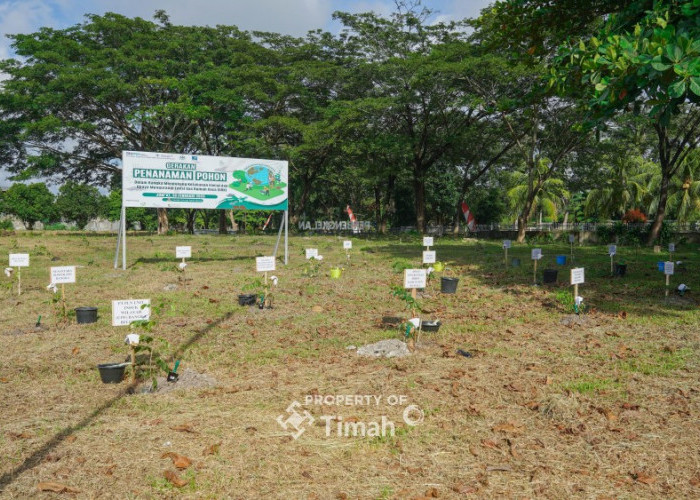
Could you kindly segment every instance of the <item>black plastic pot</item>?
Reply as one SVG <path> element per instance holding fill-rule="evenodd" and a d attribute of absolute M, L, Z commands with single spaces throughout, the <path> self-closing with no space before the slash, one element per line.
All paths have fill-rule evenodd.
<path fill-rule="evenodd" d="M 543 272 L 543 282 L 546 283 L 556 283 L 557 279 L 558 270 L 552 269 L 544 269 Z"/>
<path fill-rule="evenodd" d="M 452 294 L 456 293 L 458 283 L 459 279 L 450 277 L 441 277 L 441 293 L 447 293 Z"/>
<path fill-rule="evenodd" d="M 128 366 L 128 363 L 108 363 L 104 364 L 97 364 L 101 379 L 103 383 L 120 383 L 123 379 L 126 366 Z"/>
<path fill-rule="evenodd" d="M 438 331 L 440 326 L 441 326 L 441 322 L 438 320 L 432 320 L 428 321 L 421 321 L 421 330 L 427 332 L 436 332 Z"/>
<path fill-rule="evenodd" d="M 79 307 L 75 308 L 76 316 L 77 323 L 82 324 L 93 323 L 97 321 L 97 307 Z"/>
<path fill-rule="evenodd" d="M 257 295 L 255 294 L 239 294 L 238 297 L 238 302 L 240 306 L 248 306 L 255 305 L 257 300 Z"/>
<path fill-rule="evenodd" d="M 626 273 L 627 268 L 627 264 L 621 264 L 615 263 L 614 266 L 614 275 L 622 277 L 624 277 Z"/>

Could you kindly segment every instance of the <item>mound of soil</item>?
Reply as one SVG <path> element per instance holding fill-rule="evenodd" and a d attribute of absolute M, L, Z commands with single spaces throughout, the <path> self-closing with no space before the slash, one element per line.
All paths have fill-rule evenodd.
<path fill-rule="evenodd" d="M 215 387 L 219 385 L 217 380 L 207 374 L 199 373 L 193 370 L 185 369 L 180 373 L 177 382 L 167 382 L 167 378 L 164 376 L 157 378 L 157 387 L 154 391 L 150 382 L 142 385 L 136 393 L 148 393 L 157 394 L 166 393 L 178 390 L 194 389 L 198 389 Z"/>

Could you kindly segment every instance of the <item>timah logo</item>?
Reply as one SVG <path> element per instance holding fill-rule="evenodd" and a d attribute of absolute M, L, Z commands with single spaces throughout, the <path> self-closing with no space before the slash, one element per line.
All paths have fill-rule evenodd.
<path fill-rule="evenodd" d="M 301 404 L 294 400 L 287 408 L 286 410 L 289 415 L 286 419 L 283 420 L 283 415 L 277 416 L 277 421 L 284 430 L 290 430 L 290 428 L 295 431 L 289 433 L 296 441 L 305 431 L 305 421 L 309 425 L 313 424 L 315 420 L 311 414 L 304 409 L 302 409 L 303 415 L 297 411 L 297 408 L 301 408 Z"/>

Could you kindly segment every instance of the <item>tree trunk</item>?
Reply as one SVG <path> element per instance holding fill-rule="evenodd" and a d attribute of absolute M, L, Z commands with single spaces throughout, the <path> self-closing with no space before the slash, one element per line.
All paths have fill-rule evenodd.
<path fill-rule="evenodd" d="M 190 234 L 194 234 L 194 223 L 196 218 L 197 210 L 198 209 L 188 209 L 186 212 L 187 221 L 186 222 L 186 228 L 188 233 Z"/>
<path fill-rule="evenodd" d="M 534 194 L 532 197 L 527 199 L 524 207 L 522 212 L 518 217 L 518 227 L 517 242 L 520 243 L 524 242 L 525 238 L 527 225 L 532 209 L 534 202 Z"/>
<path fill-rule="evenodd" d="M 425 203 L 425 181 L 422 176 L 420 177 L 416 175 L 413 180 L 414 194 L 414 204 L 416 219 L 416 228 L 420 233 L 424 233 L 426 228 Z"/>
<path fill-rule="evenodd" d="M 661 181 L 658 205 L 657 211 L 653 222 L 650 229 L 647 241 L 647 245 L 653 245 L 659 235 L 665 215 L 668 194 L 669 182 L 669 177 L 668 168 L 662 165 L 662 177 Z"/>
<path fill-rule="evenodd" d="M 227 212 L 229 219 L 231 223 L 231 227 L 234 232 L 237 232 L 238 229 L 236 224 L 233 210 L 229 210 L 225 211 Z"/>
<path fill-rule="evenodd" d="M 219 213 L 219 234 L 228 234 L 227 230 L 226 219 L 226 211 L 224 210 L 220 210 Z"/>
<path fill-rule="evenodd" d="M 168 218 L 167 209 L 163 208 L 157 208 L 158 224 L 158 234 L 161 235 L 167 234 L 169 230 L 169 222 Z"/>

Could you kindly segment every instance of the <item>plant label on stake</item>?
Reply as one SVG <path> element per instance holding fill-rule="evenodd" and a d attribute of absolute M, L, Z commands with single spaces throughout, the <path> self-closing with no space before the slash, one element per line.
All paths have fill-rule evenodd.
<path fill-rule="evenodd" d="M 51 283 L 55 285 L 57 284 L 61 284 L 63 314 L 66 315 L 65 298 L 65 289 L 64 287 L 65 283 L 76 283 L 76 266 L 58 266 L 50 268 L 51 274 Z"/>
<path fill-rule="evenodd" d="M 181 257 L 182 261 L 180 264 L 179 267 L 183 272 L 187 264 L 186 263 L 185 258 L 191 258 L 191 246 L 176 246 L 176 258 L 180 259 Z"/>
<path fill-rule="evenodd" d="M 256 257 L 256 272 L 261 272 L 276 271 L 276 262 L 274 256 L 265 256 L 261 257 Z"/>
<path fill-rule="evenodd" d="M 538 260 L 542 258 L 541 248 L 535 248 L 531 250 L 531 258 L 533 261 L 533 284 L 537 284 L 536 276 L 537 270 L 537 264 Z"/>
<path fill-rule="evenodd" d="M 669 254 L 669 260 L 672 260 L 672 255 L 675 251 L 675 243 L 669 243 L 668 248 Z"/>
<path fill-rule="evenodd" d="M 432 246 L 434 246 L 433 243 L 433 237 L 423 237 L 423 246 L 427 247 L 428 249 Z"/>
<path fill-rule="evenodd" d="M 414 299 L 416 298 L 416 289 L 421 288 L 426 288 L 427 280 L 427 273 L 425 269 L 405 269 L 404 272 L 404 289 L 411 289 L 411 294 Z"/>
<path fill-rule="evenodd" d="M 305 255 L 307 260 L 318 257 L 318 249 L 316 248 L 307 248 L 305 251 Z"/>
<path fill-rule="evenodd" d="M 571 259 L 573 262 L 573 248 L 575 240 L 575 236 L 573 234 L 569 234 L 568 236 L 568 240 L 570 244 L 571 254 Z"/>
<path fill-rule="evenodd" d="M 608 247 L 608 251 L 610 258 L 610 264 L 611 274 L 613 274 L 613 272 L 614 264 L 613 266 L 614 257 L 616 253 L 616 249 L 617 249 L 616 245 L 609 245 Z"/>
<path fill-rule="evenodd" d="M 21 267 L 29 267 L 29 254 L 9 254 L 9 267 L 18 267 L 18 295 L 21 295 Z"/>
<path fill-rule="evenodd" d="M 143 320 L 148 321 L 150 318 L 150 299 L 130 299 L 128 300 L 116 300 L 112 301 L 112 326 L 128 326 L 134 321 L 138 321 Z"/>
<path fill-rule="evenodd" d="M 350 264 L 350 251 L 352 248 L 352 241 L 350 240 L 344 240 L 343 243 L 343 247 L 346 253 L 346 262 L 349 267 Z"/>
<path fill-rule="evenodd" d="M 664 263 L 664 267 L 665 283 L 666 287 L 665 292 L 665 296 L 668 297 L 669 291 L 670 280 L 670 276 L 674 274 L 674 262 L 670 261 L 668 261 Z"/>
<path fill-rule="evenodd" d="M 585 275 L 584 268 L 572 268 L 571 270 L 570 277 L 571 285 L 574 286 L 574 309 L 578 314 L 578 306 L 580 302 L 578 294 L 578 285 L 585 283 Z"/>
<path fill-rule="evenodd" d="M 423 263 L 426 264 L 432 264 L 436 263 L 436 251 L 432 250 L 434 251 L 423 251 Z"/>
<path fill-rule="evenodd" d="M 512 244 L 511 245 L 511 240 L 503 240 L 503 246 L 505 253 L 505 261 L 506 267 L 508 264 L 508 249 L 510 249 Z"/>

